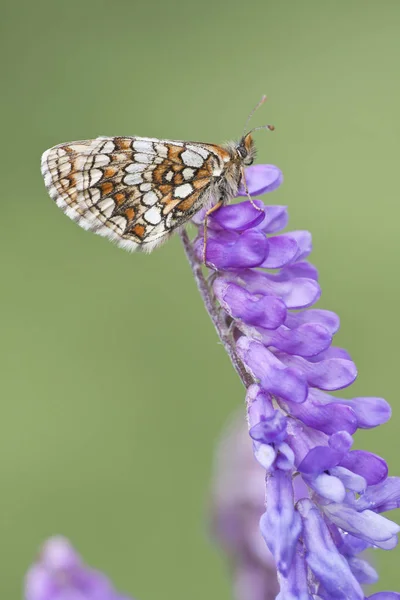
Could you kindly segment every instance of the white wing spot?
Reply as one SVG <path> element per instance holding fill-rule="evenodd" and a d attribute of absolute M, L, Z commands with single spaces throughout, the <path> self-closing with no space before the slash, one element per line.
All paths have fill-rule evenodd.
<path fill-rule="evenodd" d="M 76 190 L 78 191 L 82 191 L 86 189 L 91 186 L 93 186 L 100 181 L 103 175 L 102 171 L 98 169 L 91 169 L 88 171 L 79 172 L 75 174 Z"/>
<path fill-rule="evenodd" d="M 182 152 L 181 158 L 185 165 L 186 165 L 190 167 L 200 167 L 202 166 L 204 161 L 202 157 L 197 153 L 191 150 L 186 149 L 183 153 Z"/>
<path fill-rule="evenodd" d="M 193 192 L 193 188 L 190 184 L 186 183 L 175 188 L 174 192 L 174 196 L 183 199 L 187 197 Z"/>
<path fill-rule="evenodd" d="M 172 179 L 174 175 L 174 173 L 171 169 L 165 176 L 165 179 L 170 182 Z"/>
<path fill-rule="evenodd" d="M 141 163 L 132 163 L 125 167 L 125 171 L 128 173 L 137 173 L 141 172 L 146 169 L 146 165 Z"/>
<path fill-rule="evenodd" d="M 154 158 L 152 155 L 141 153 L 136 153 L 134 156 L 134 160 L 139 163 L 144 163 L 148 164 L 153 162 Z"/>
<path fill-rule="evenodd" d="M 210 154 L 208 150 L 199 145 L 194 146 L 196 145 L 187 144 L 187 149 L 193 151 L 197 153 L 205 159 L 208 158 L 209 154 Z"/>
<path fill-rule="evenodd" d="M 80 171 L 84 169 L 85 165 L 85 164 L 88 159 L 87 155 L 79 155 L 74 161 L 74 168 L 76 171 Z"/>
<path fill-rule="evenodd" d="M 91 151 L 91 147 L 85 144 L 81 144 L 77 143 L 75 144 L 68 144 L 68 147 L 74 152 L 78 154 L 82 154 L 89 155 Z"/>
<path fill-rule="evenodd" d="M 89 186 L 92 186 L 99 182 L 100 180 L 103 176 L 103 172 L 99 169 L 91 169 L 89 172 Z M 77 189 L 79 189 L 78 187 L 77 185 Z"/>
<path fill-rule="evenodd" d="M 160 208 L 158 207 L 153 206 L 153 207 L 146 211 L 143 216 L 147 222 L 153 225 L 160 223 L 162 219 L 161 212 Z"/>
<path fill-rule="evenodd" d="M 72 166 L 72 165 L 69 161 L 61 164 L 60 163 L 58 167 L 60 174 L 60 175 L 62 178 L 69 174 L 71 170 Z"/>
<path fill-rule="evenodd" d="M 153 145 L 150 141 L 137 140 L 132 143 L 132 145 L 133 149 L 138 152 L 143 153 L 149 153 L 153 154 L 155 153 Z"/>
<path fill-rule="evenodd" d="M 139 173 L 132 173 L 134 174 L 130 174 L 126 175 L 123 179 L 123 183 L 129 186 L 133 185 L 137 185 L 143 182 L 142 175 Z"/>
<path fill-rule="evenodd" d="M 193 177 L 195 173 L 195 171 L 193 168 L 187 167 L 182 171 L 183 176 L 185 180 L 191 180 Z"/>
<path fill-rule="evenodd" d="M 160 143 L 156 144 L 155 145 L 155 149 L 158 155 L 163 158 L 167 158 L 168 156 L 168 150 L 166 146 Z"/>
<path fill-rule="evenodd" d="M 108 165 L 110 162 L 110 158 L 108 155 L 104 154 L 98 154 L 93 157 L 93 166 L 96 167 L 100 167 Z"/>
<path fill-rule="evenodd" d="M 142 200 L 143 204 L 147 205 L 148 206 L 152 206 L 158 202 L 158 198 L 154 191 L 150 191 L 143 195 Z"/>
<path fill-rule="evenodd" d="M 110 140 L 108 140 L 103 146 L 102 144 L 101 152 L 104 153 L 108 154 L 113 152 L 115 148 L 115 144 Z"/>
<path fill-rule="evenodd" d="M 98 203 L 98 207 L 101 211 L 107 218 L 111 217 L 115 204 L 113 200 L 110 198 L 108 198 Z"/>
<path fill-rule="evenodd" d="M 152 187 L 152 184 L 150 183 L 144 183 L 140 185 L 140 191 L 145 192 L 151 191 Z"/>

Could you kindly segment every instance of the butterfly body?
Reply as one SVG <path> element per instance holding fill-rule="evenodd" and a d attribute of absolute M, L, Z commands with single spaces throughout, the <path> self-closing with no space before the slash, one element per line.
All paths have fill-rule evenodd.
<path fill-rule="evenodd" d="M 139 137 L 103 137 L 58 145 L 46 151 L 42 158 L 42 172 L 49 194 L 66 214 L 84 228 L 109 238 L 125 249 L 132 251 L 138 250 L 149 252 L 162 243 L 189 220 L 202 208 L 218 203 L 225 204 L 235 197 L 242 179 L 245 166 L 252 163 L 255 151 L 251 135 L 247 134 L 237 143 L 229 143 L 224 146 L 194 142 L 188 142 Z"/>

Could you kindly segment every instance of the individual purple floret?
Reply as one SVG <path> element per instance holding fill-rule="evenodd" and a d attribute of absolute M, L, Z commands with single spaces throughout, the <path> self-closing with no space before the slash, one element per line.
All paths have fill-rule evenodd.
<path fill-rule="evenodd" d="M 321 296 L 317 270 L 306 260 L 311 251 L 311 235 L 303 230 L 276 235 L 287 223 L 287 208 L 248 201 L 223 207 L 210 216 L 205 256 L 209 272 L 205 278 L 202 268 L 204 237 L 201 215 L 197 216 L 198 235 L 192 242 L 184 231 L 181 237 L 206 307 L 233 364 L 247 389 L 246 399 L 249 430 L 255 457 L 266 472 L 266 507 L 260 521 L 261 532 L 276 563 L 280 589 L 279 600 L 306 599 L 361 600 L 365 598 L 361 585 L 377 582 L 377 573 L 359 553 L 370 547 L 390 549 L 395 547 L 400 527 L 378 513 L 400 506 L 400 478 L 389 478 L 386 461 L 371 452 L 353 449 L 353 435 L 358 428 L 372 428 L 390 419 L 390 406 L 381 398 L 339 398 L 328 393 L 347 388 L 356 378 L 357 370 L 347 351 L 331 344 L 339 325 L 338 315 L 330 311 L 310 308 Z M 277 167 L 262 165 L 248 168 L 245 175 L 251 195 L 274 190 L 282 182 L 282 175 Z M 377 600 L 400 597 L 392 591 L 370 596 Z M 297 479 L 303 483 L 293 488 Z"/>
<path fill-rule="evenodd" d="M 117 593 L 108 578 L 100 572 L 92 569 L 85 565 L 80 557 L 66 539 L 62 537 L 53 537 L 46 541 L 37 560 L 30 568 L 25 579 L 24 600 L 132 600 L 127 596 Z"/>

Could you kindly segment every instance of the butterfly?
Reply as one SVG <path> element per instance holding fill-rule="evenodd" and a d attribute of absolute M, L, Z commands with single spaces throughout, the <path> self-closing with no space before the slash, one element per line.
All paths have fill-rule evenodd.
<path fill-rule="evenodd" d="M 50 196 L 63 211 L 83 228 L 110 239 L 126 250 L 150 252 L 183 226 L 202 208 L 207 208 L 206 217 L 221 206 L 226 204 L 236 196 L 241 182 L 246 187 L 244 172 L 245 167 L 252 164 L 255 156 L 255 147 L 252 134 L 258 127 L 243 135 L 238 142 L 230 142 L 223 145 L 142 137 L 100 137 L 96 139 L 60 144 L 44 152 L 41 165 L 45 184 Z M 264 97 L 250 114 L 248 120 L 266 98 Z M 272 125 L 262 126 L 273 130 Z"/>

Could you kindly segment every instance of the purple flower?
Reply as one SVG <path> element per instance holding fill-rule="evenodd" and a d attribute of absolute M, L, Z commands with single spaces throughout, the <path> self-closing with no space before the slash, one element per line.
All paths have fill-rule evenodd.
<path fill-rule="evenodd" d="M 100 572 L 92 569 L 85 565 L 80 557 L 66 539 L 62 537 L 53 537 L 46 541 L 36 562 L 30 567 L 25 580 L 25 600 L 130 600 L 127 596 L 117 593 L 108 578 Z"/>
<path fill-rule="evenodd" d="M 236 414 L 224 431 L 219 443 L 215 457 L 211 501 L 211 533 L 223 549 L 229 560 L 234 586 L 234 600 L 274 600 L 279 590 L 274 558 L 264 542 L 259 526 L 259 521 L 264 511 L 265 486 L 264 481 L 265 471 L 253 457 L 251 440 L 248 435 L 246 425 L 242 415 Z"/>
<path fill-rule="evenodd" d="M 381 398 L 339 398 L 328 393 L 350 387 L 358 374 L 349 353 L 331 343 L 339 327 L 339 318 L 331 311 L 311 308 L 321 295 L 316 268 L 307 261 L 312 248 L 311 235 L 304 230 L 276 235 L 287 223 L 286 207 L 265 206 L 259 201 L 246 200 L 239 204 L 223 207 L 210 216 L 205 256 L 209 272 L 206 278 L 201 268 L 203 254 L 204 234 L 201 217 L 197 217 L 198 235 L 192 242 L 184 231 L 181 236 L 207 310 L 234 365 L 246 388 L 247 418 L 255 457 L 265 471 L 266 489 L 265 511 L 260 520 L 261 532 L 275 560 L 280 588 L 279 600 L 297 598 L 364 599 L 361 584 L 376 582 L 376 571 L 358 554 L 371 546 L 391 550 L 396 544 L 400 527 L 378 513 L 400 506 L 400 478 L 388 477 L 387 465 L 382 458 L 366 451 L 353 449 L 353 435 L 358 429 L 378 426 L 390 418 L 390 406 Z M 245 170 L 250 195 L 274 190 L 283 180 L 277 167 L 259 165 Z M 394 597 L 394 592 L 382 592 L 375 600 Z"/>

